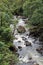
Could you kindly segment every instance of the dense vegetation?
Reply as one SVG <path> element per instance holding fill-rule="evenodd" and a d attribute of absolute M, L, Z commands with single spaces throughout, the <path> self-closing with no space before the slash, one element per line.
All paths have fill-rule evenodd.
<path fill-rule="evenodd" d="M 33 27 L 33 29 L 31 29 L 31 31 L 34 35 L 35 32 L 35 36 L 41 37 L 42 41 L 43 39 L 43 0 L 26 0 L 24 4 L 23 5 L 23 13 L 27 18 L 28 16 L 29 21 L 28 22 L 28 27 L 31 26 L 29 27 Z"/>
<path fill-rule="evenodd" d="M 13 41 L 13 37 L 12 32 L 10 28 L 10 24 L 13 23 L 15 23 L 15 21 L 13 21 L 13 14 L 12 14 L 14 10 L 12 9 L 14 9 L 13 5 L 12 5 L 14 1 L 8 0 L 1 0 L 0 3 L 0 65 L 12 65 L 13 64 L 14 65 L 17 61 L 17 56 L 15 56 L 15 53 L 11 51 L 10 51 L 9 47 L 14 45 L 12 45 Z"/>
<path fill-rule="evenodd" d="M 35 26 L 40 25 L 42 25 L 43 27 L 43 1 L 41 0 L 28 0 L 24 3 L 23 7 L 24 11 L 24 15 L 28 17 L 30 21 L 31 24 Z"/>
<path fill-rule="evenodd" d="M 12 23 L 16 24 L 16 21 L 13 21 L 13 17 L 15 13 L 15 15 L 22 15 L 23 16 L 23 15 L 25 16 L 28 17 L 29 21 L 28 21 L 28 28 L 30 24 L 30 26 L 33 26 L 37 28 L 35 31 L 38 30 L 38 33 L 39 33 L 39 31 L 41 31 L 40 37 L 42 38 L 41 40 L 43 39 L 43 0 L 0 0 L 0 65 L 12 65 L 11 63 L 13 63 L 14 64 L 14 62 L 16 62 L 17 61 L 17 57 L 15 57 L 15 54 L 9 50 L 9 47 L 12 46 L 12 41 L 13 41 L 13 35 L 11 34 L 12 31 L 11 32 L 10 25 Z M 41 30 L 42 30 L 42 31 Z"/>

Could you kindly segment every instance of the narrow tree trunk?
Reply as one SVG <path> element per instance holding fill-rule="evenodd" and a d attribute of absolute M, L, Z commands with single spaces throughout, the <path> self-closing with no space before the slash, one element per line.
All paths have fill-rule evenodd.
<path fill-rule="evenodd" d="M 2 15 L 1 17 L 1 27 L 2 25 Z"/>

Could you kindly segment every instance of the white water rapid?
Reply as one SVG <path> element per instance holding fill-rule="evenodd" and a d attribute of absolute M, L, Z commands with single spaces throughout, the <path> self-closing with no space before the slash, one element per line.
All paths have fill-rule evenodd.
<path fill-rule="evenodd" d="M 36 48 L 40 45 L 34 43 L 40 42 L 39 41 L 37 38 L 36 42 L 33 42 L 36 40 L 32 37 L 29 37 L 29 31 L 26 29 L 26 32 L 22 34 L 18 33 L 17 30 L 17 28 L 14 32 L 15 39 L 16 38 L 18 38 L 13 40 L 13 45 L 14 45 L 18 48 L 19 45 L 20 47 L 21 45 L 22 49 L 21 51 L 19 48 L 17 53 L 19 53 L 19 63 L 18 61 L 17 65 L 35 65 L 35 63 L 38 63 L 39 65 L 43 65 L 43 56 L 40 55 L 36 50 Z M 16 26 L 16 28 L 21 25 L 22 26 L 24 26 L 26 28 L 25 25 L 26 27 L 25 21 L 21 18 L 19 18 L 18 23 Z M 26 40 L 30 42 L 32 46 L 26 46 L 25 43 Z M 31 60 L 28 58 L 33 58 Z M 25 38 L 25 40 L 22 39 Z"/>

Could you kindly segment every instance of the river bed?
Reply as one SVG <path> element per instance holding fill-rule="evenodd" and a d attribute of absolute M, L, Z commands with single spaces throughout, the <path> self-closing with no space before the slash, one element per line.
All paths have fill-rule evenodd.
<path fill-rule="evenodd" d="M 43 56 L 40 55 L 36 50 L 40 45 L 36 43 L 39 43 L 39 39 L 36 40 L 36 42 L 34 38 L 29 36 L 29 32 L 27 28 L 26 27 L 25 21 L 21 18 L 18 19 L 18 25 L 17 23 L 16 28 L 14 32 L 14 37 L 17 38 L 13 40 L 13 45 L 14 45 L 18 48 L 18 52 L 17 52 L 19 55 L 18 59 L 19 57 L 19 63 L 18 61 L 17 65 L 35 65 L 35 63 L 38 63 L 39 65 L 43 65 Z M 19 32 L 18 34 L 17 27 L 19 26 L 24 26 L 26 30 L 26 32 L 21 34 Z M 25 45 L 25 41 L 26 41 L 30 42 L 32 46 L 27 46 Z M 23 48 L 21 50 L 17 47 L 20 46 Z M 15 18 L 16 20 L 16 15 Z M 23 38 L 24 38 L 24 39 L 23 40 Z"/>

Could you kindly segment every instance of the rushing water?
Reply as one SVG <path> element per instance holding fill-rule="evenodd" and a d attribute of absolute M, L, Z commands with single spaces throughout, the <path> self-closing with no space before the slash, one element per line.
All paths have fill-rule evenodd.
<path fill-rule="evenodd" d="M 26 32 L 22 34 L 21 34 L 17 32 L 17 28 L 14 32 L 14 35 L 16 39 L 13 40 L 13 44 L 18 48 L 19 45 L 20 47 L 21 45 L 22 49 L 21 51 L 19 48 L 17 53 L 19 53 L 19 63 L 18 61 L 17 65 L 34 65 L 34 63 L 38 63 L 39 65 L 43 65 L 43 56 L 42 56 L 36 51 L 36 47 L 37 49 L 39 45 L 34 43 L 39 43 L 39 42 L 38 38 L 35 42 L 35 39 L 33 37 L 29 37 L 29 31 L 26 29 Z M 26 28 L 25 25 L 26 27 L 25 21 L 21 18 L 19 18 L 18 23 L 16 26 L 16 28 L 20 25 L 25 27 Z M 32 46 L 26 46 L 25 44 L 25 40 L 21 39 L 24 37 L 27 41 L 31 42 Z M 32 59 L 30 61 L 29 58 L 30 58 L 32 57 Z M 15 18 L 16 18 L 16 17 L 15 16 Z M 27 36 L 27 34 L 28 34 L 28 35 Z M 20 41 L 20 42 L 19 43 L 19 41 Z"/>

